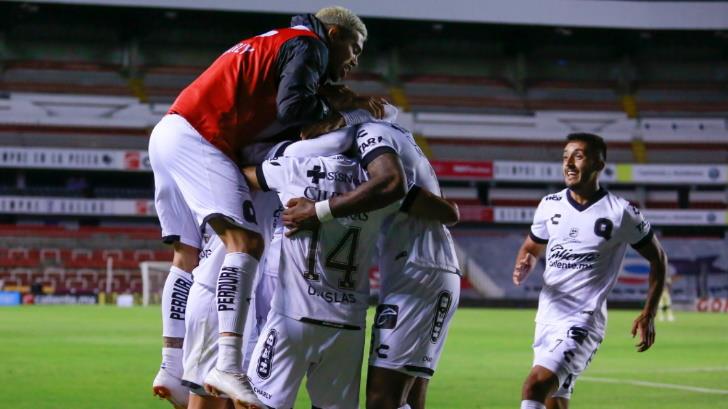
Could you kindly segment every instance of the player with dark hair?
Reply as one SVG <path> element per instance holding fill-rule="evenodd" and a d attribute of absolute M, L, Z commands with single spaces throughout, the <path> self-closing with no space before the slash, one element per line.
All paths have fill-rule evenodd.
<path fill-rule="evenodd" d="M 546 263 L 543 288 L 540 294 L 536 323 L 533 366 L 523 385 L 521 409 L 567 408 L 577 377 L 585 370 L 603 339 L 607 321 L 606 298 L 616 281 L 627 244 L 631 245 L 650 263 L 649 288 L 644 308 L 632 324 L 632 336 L 639 334 L 638 352 L 647 351 L 655 341 L 654 319 L 664 284 L 667 265 L 666 255 L 648 223 L 638 209 L 623 199 L 608 192 L 599 186 L 599 174 L 605 168 L 606 145 L 601 137 L 591 134 L 577 133 L 568 136 L 563 155 L 563 171 L 566 189 L 544 197 L 537 208 L 530 233 L 518 252 L 513 273 L 513 282 L 519 286 L 532 270 L 538 258 L 545 253 Z"/>

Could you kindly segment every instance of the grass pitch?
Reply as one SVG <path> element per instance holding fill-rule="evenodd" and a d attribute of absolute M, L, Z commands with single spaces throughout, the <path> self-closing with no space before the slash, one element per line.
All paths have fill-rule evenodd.
<path fill-rule="evenodd" d="M 151 397 L 151 383 L 160 362 L 161 327 L 158 307 L 121 309 L 122 308 L 93 306 L 26 306 L 0 308 L 0 407 L 19 409 L 77 409 L 134 408 L 167 409 L 172 407 Z M 571 408 L 633 408 L 637 409 L 728 408 L 728 314 L 677 313 L 677 322 L 657 324 L 657 344 L 643 354 L 636 353 L 628 330 L 637 311 L 612 311 L 606 338 L 590 367 L 577 382 Z M 533 310 L 460 309 L 455 316 L 439 367 L 430 385 L 428 408 L 443 409 L 468 408 L 518 408 L 520 403 L 520 387 L 530 367 L 532 357 L 530 345 L 534 329 Z M 299 396 L 296 408 L 311 408 L 303 391 Z"/>

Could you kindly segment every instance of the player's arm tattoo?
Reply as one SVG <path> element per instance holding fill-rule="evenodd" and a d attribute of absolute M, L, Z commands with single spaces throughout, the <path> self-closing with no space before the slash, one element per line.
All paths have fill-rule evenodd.
<path fill-rule="evenodd" d="M 407 194 L 400 210 L 409 214 L 424 219 L 436 220 L 445 225 L 455 225 L 459 220 L 460 216 L 457 204 L 449 201 L 427 190 L 414 185 Z"/>
<path fill-rule="evenodd" d="M 667 267 L 667 256 L 657 238 L 654 234 L 650 241 L 643 245 L 634 249 L 641 255 L 650 262 L 649 285 L 645 306 L 639 316 L 634 320 L 631 332 L 634 338 L 639 332 L 640 338 L 640 342 L 636 345 L 638 352 L 642 352 L 650 348 L 655 340 L 654 318 L 664 286 Z"/>
<path fill-rule="evenodd" d="M 529 234 L 520 248 L 516 257 L 513 275 L 513 283 L 518 286 L 524 281 L 535 266 L 537 260 L 540 258 L 544 251 L 546 246 L 545 244 L 538 243 L 532 239 Z"/>

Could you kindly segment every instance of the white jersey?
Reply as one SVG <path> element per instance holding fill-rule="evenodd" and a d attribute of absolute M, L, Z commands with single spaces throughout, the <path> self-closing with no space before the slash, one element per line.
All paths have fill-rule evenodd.
<path fill-rule="evenodd" d="M 279 289 L 273 297 L 272 310 L 294 319 L 343 328 L 360 328 L 364 326 L 369 294 L 368 272 L 375 241 L 383 218 L 395 210 L 390 206 L 384 209 L 337 219 L 323 224 L 315 231 L 300 233 L 291 238 L 282 238 L 279 272 Z M 265 161 L 257 170 L 258 181 L 263 189 L 277 192 L 282 203 L 287 203 L 291 198 L 304 197 L 316 201 L 321 201 L 353 190 L 367 179 L 359 163 L 343 156 L 326 157 L 306 158 L 281 157 Z"/>
<path fill-rule="evenodd" d="M 650 225 L 644 218 L 640 211 L 625 200 L 601 189 L 591 202 L 581 206 L 571 196 L 568 188 L 557 193 L 544 196 L 536 211 L 530 235 L 532 240 L 547 245 L 545 255 L 546 267 L 543 275 L 544 285 L 540 295 L 536 322 L 543 324 L 555 324 L 572 323 L 582 325 L 602 332 L 607 324 L 606 299 L 617 278 L 627 244 L 637 248 L 649 242 L 653 234 Z"/>
<path fill-rule="evenodd" d="M 424 267 L 459 273 L 458 262 L 453 241 L 449 230 L 438 221 L 421 219 L 401 212 L 387 218 L 383 225 L 380 246 L 380 271 L 384 274 L 394 274 L 402 268 L 392 266 L 395 262 L 400 266 L 403 259 L 408 263 Z M 423 188 L 437 195 L 441 195 L 440 187 L 433 168 L 415 141 L 410 132 L 396 125 L 383 122 L 373 122 L 360 125 L 356 135 L 356 145 L 364 167 L 382 153 L 395 153 L 400 159 L 403 166 L 409 192 L 403 203 L 401 210 L 406 211 L 418 188 Z"/>

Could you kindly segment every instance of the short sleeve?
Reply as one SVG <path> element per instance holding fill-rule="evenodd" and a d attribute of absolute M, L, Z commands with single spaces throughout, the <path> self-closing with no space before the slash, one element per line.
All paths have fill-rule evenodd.
<path fill-rule="evenodd" d="M 256 175 L 260 186 L 263 191 L 273 191 L 280 192 L 281 189 L 286 186 L 287 174 L 289 166 L 285 163 L 289 158 L 281 157 L 270 159 L 265 161 L 256 167 Z"/>
<path fill-rule="evenodd" d="M 644 217 L 643 213 L 636 207 L 627 203 L 624 209 L 622 221 L 620 228 L 622 231 L 622 236 L 626 242 L 630 244 L 633 248 L 637 249 L 647 244 L 652 240 L 653 232 L 650 224 Z"/>
<path fill-rule="evenodd" d="M 550 237 L 547 226 L 548 218 L 548 214 L 546 210 L 546 201 L 542 200 L 539 204 L 534 215 L 533 223 L 532 223 L 529 235 L 534 242 L 541 244 L 547 244 Z"/>
<path fill-rule="evenodd" d="M 360 126 L 356 133 L 356 138 L 357 154 L 360 158 L 362 167 L 366 168 L 372 161 L 382 154 L 389 153 L 397 154 L 394 143 L 392 139 L 392 133 L 393 129 L 388 129 L 388 126 L 381 124 L 372 123 Z"/>

